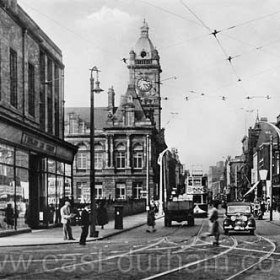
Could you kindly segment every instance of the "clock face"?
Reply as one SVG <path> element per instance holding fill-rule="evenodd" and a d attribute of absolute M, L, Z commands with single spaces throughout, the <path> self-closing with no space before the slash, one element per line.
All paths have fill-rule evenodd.
<path fill-rule="evenodd" d="M 145 92 L 150 91 L 150 90 L 152 87 L 152 82 L 147 78 L 141 78 L 137 81 L 137 85 L 138 89 Z"/>

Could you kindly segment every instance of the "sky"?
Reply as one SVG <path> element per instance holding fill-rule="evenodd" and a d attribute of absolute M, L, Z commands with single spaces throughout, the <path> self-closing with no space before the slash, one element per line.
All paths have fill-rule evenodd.
<path fill-rule="evenodd" d="M 99 75 L 100 85 L 104 93 L 95 96 L 95 106 L 107 106 L 107 91 L 113 85 L 116 95 L 116 102 L 118 106 L 120 96 L 126 92 L 129 77 L 126 65 L 121 59 L 129 57 L 129 51 L 133 49 L 140 34 L 140 28 L 145 18 L 149 26 L 149 36 L 159 53 L 161 66 L 162 127 L 165 128 L 166 142 L 168 146 L 178 149 L 179 159 L 188 169 L 195 165 L 201 166 L 207 173 L 209 166 L 213 165 L 229 156 L 234 157 L 242 153 L 242 141 L 250 126 L 254 126 L 257 116 L 267 118 L 271 122 L 275 122 L 280 112 L 279 78 L 280 74 L 280 1 L 275 0 L 110 0 L 18 0 L 18 3 L 62 50 L 65 67 L 65 107 L 87 107 L 90 101 L 89 88 L 90 68 L 97 66 L 101 71 Z"/>

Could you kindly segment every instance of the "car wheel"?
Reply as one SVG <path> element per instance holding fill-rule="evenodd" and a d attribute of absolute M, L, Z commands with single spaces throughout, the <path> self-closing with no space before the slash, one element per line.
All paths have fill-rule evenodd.
<path fill-rule="evenodd" d="M 228 230 L 224 230 L 224 234 L 227 235 L 229 234 L 229 231 Z"/>
<path fill-rule="evenodd" d="M 254 235 L 254 230 L 250 230 L 250 234 L 253 235 Z"/>

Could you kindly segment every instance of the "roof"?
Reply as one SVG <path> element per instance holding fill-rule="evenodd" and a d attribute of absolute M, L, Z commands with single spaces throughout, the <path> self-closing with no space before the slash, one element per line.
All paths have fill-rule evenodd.
<path fill-rule="evenodd" d="M 94 110 L 94 120 L 95 128 L 97 129 L 101 129 L 107 126 L 107 124 L 106 122 L 108 118 L 108 111 L 107 107 L 95 107 Z M 65 116 L 69 114 L 69 113 L 73 113 L 77 114 L 80 118 L 81 119 L 85 121 L 88 127 L 90 124 L 90 107 L 65 107 Z"/>
<path fill-rule="evenodd" d="M 125 95 L 122 96 L 120 104 L 114 115 L 114 118 L 120 122 L 122 122 L 123 118 L 123 115 L 125 111 L 125 108 L 129 107 L 133 107 L 134 108 L 135 116 L 135 121 L 138 122 L 145 122 L 149 121 L 147 120 L 144 112 L 140 102 L 137 96 L 134 85 L 129 85 Z M 133 98 L 131 99 L 133 100 L 129 101 L 129 97 Z"/>
<path fill-rule="evenodd" d="M 144 19 L 143 27 L 142 25 L 141 29 L 141 33 L 140 37 L 137 42 L 134 50 L 136 55 L 136 59 L 151 59 L 153 55 L 153 53 L 155 49 L 149 37 L 149 33 L 148 32 L 149 28 L 147 24 Z M 142 52 L 145 52 L 146 54 L 145 56 L 141 56 Z"/>

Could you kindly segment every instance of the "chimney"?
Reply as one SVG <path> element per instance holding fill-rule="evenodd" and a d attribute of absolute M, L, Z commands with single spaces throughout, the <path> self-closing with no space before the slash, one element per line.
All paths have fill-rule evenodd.
<path fill-rule="evenodd" d="M 113 110 L 115 106 L 115 93 L 113 87 L 113 85 L 110 89 L 109 87 L 108 94 L 108 110 L 113 112 Z"/>

